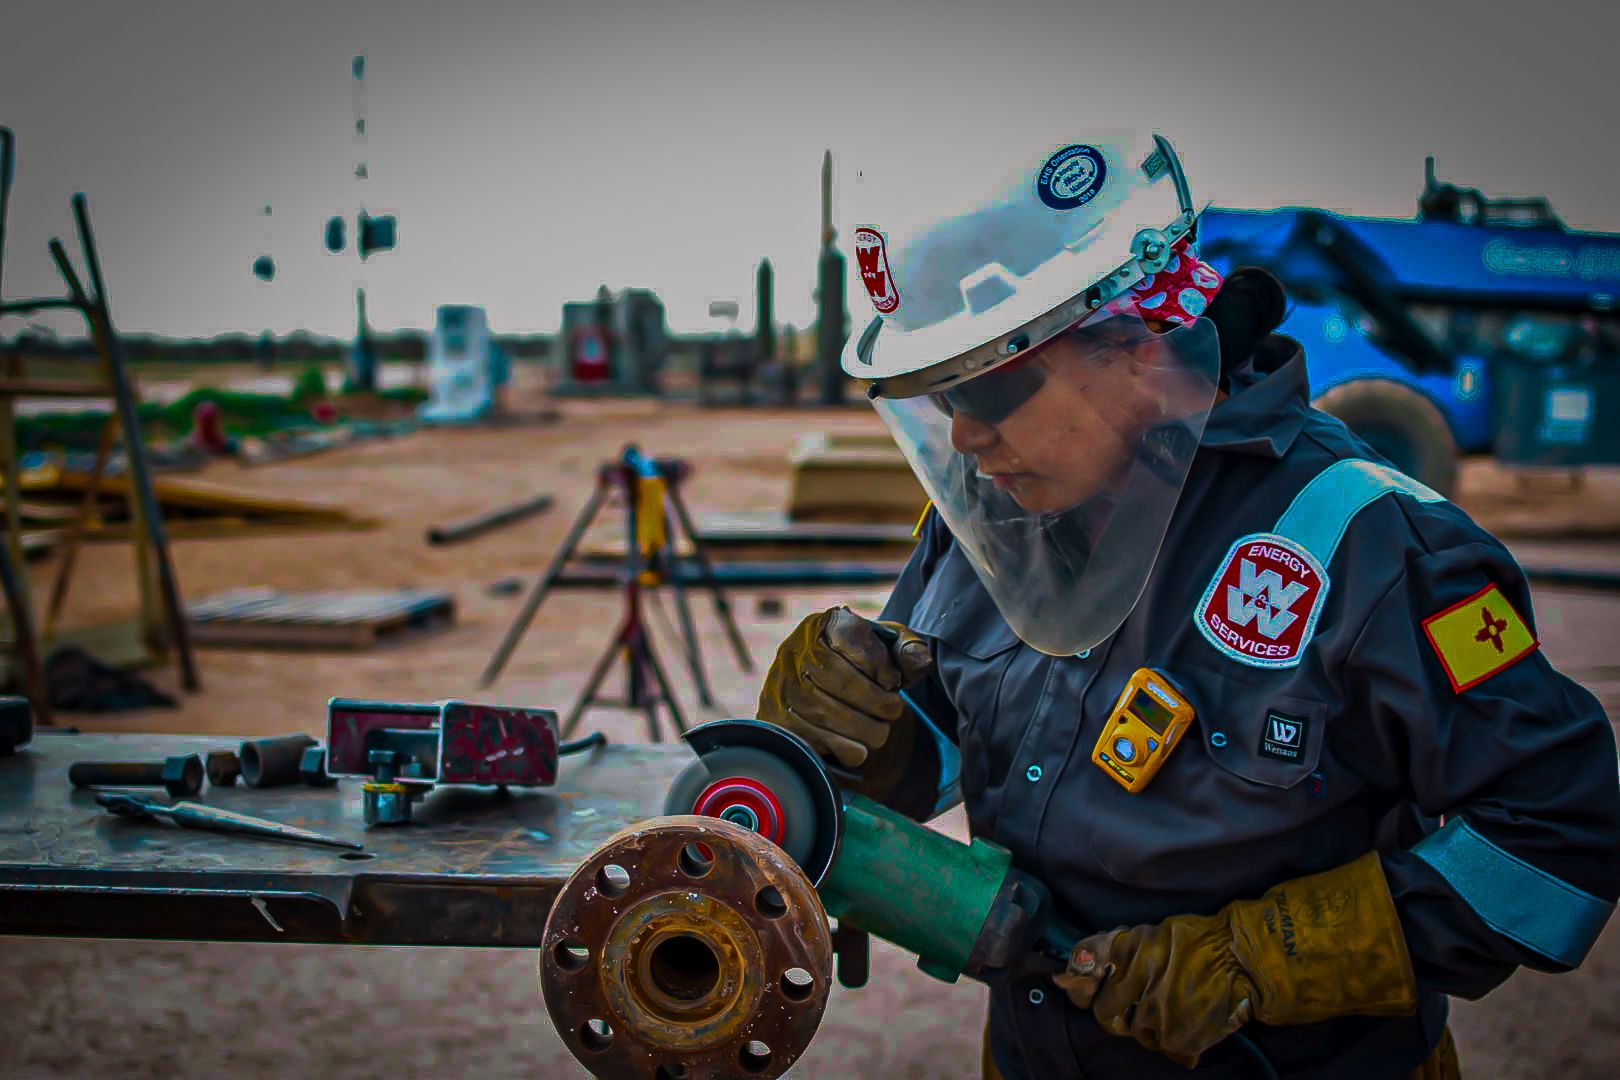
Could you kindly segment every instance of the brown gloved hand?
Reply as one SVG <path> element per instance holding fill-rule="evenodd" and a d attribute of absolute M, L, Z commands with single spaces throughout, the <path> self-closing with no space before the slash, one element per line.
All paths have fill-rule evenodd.
<path fill-rule="evenodd" d="M 1067 972 L 1054 977 L 1077 1007 L 1090 1008 L 1105 1031 L 1135 1037 L 1139 1043 L 1191 1068 L 1201 1054 L 1252 1019 L 1274 1025 L 1305 1024 L 1345 1015 L 1405 1016 L 1416 1009 L 1416 991 L 1410 957 L 1378 855 L 1370 853 L 1345 866 L 1277 885 L 1256 901 L 1235 901 L 1213 916 L 1177 916 L 1155 925 L 1120 929 L 1083 939 L 1072 951 Z"/>
<path fill-rule="evenodd" d="M 782 642 L 764 681 L 756 717 L 789 730 L 847 769 L 858 770 L 862 778 L 856 790 L 879 799 L 897 784 L 910 760 L 914 734 L 911 714 L 898 692 L 922 678 L 933 664 L 927 641 L 910 629 L 893 622 L 880 623 L 899 637 L 892 645 L 882 640 L 872 623 L 841 606 L 809 616 Z"/>

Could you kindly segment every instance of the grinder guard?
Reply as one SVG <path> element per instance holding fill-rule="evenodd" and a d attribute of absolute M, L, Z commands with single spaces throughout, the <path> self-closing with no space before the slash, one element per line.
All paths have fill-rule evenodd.
<path fill-rule="evenodd" d="M 841 794 L 816 752 L 799 737 L 775 725 L 754 719 L 730 719 L 709 722 L 689 729 L 683 737 L 700 758 L 672 784 L 664 809 L 666 814 L 694 814 L 693 804 L 679 805 L 694 776 L 703 777 L 702 760 L 721 750 L 746 749 L 784 765 L 802 782 L 812 804 L 814 836 L 808 855 L 798 860 L 801 869 L 818 889 L 837 856 L 844 828 Z"/>

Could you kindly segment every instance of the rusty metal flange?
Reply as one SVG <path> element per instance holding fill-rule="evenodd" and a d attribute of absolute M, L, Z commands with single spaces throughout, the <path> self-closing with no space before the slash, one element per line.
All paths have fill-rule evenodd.
<path fill-rule="evenodd" d="M 656 819 L 620 832 L 581 863 L 560 892 L 546 924 L 539 964 L 541 989 L 550 1017 L 568 1047 L 593 1075 L 621 1080 L 692 1080 L 778 1077 L 799 1058 L 820 1025 L 832 980 L 832 947 L 826 916 L 809 879 L 780 848 L 745 828 L 715 817 L 677 816 Z"/>

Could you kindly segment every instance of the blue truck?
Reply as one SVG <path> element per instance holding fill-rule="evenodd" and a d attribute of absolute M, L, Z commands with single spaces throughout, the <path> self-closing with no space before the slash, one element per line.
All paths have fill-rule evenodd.
<path fill-rule="evenodd" d="M 1510 465 L 1568 468 L 1620 462 L 1620 236 L 1567 229 L 1544 198 L 1489 198 L 1477 190 L 1436 180 L 1431 157 L 1416 217 L 1402 220 L 1355 217 L 1306 207 L 1256 211 L 1210 208 L 1197 226 L 1201 255 L 1226 273 L 1243 264 L 1265 267 L 1284 282 L 1291 304 L 1281 331 L 1303 343 L 1316 405 L 1340 418 L 1397 467 L 1444 493 L 1454 488 L 1459 454 L 1489 454 Z"/>

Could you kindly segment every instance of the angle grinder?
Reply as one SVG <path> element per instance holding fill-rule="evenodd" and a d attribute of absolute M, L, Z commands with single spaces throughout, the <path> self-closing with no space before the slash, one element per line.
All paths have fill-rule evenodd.
<path fill-rule="evenodd" d="M 1012 865 L 1007 849 L 978 837 L 965 845 L 854 792 L 840 791 L 823 760 L 796 735 L 758 720 L 721 720 L 695 727 L 685 735 L 698 757 L 672 782 L 662 818 L 622 831 L 585 861 L 563 887 L 547 923 L 540 963 L 542 991 L 551 1017 L 575 1056 L 597 1077 L 777 1077 L 801 1055 L 819 1025 L 834 973 L 846 987 L 864 984 L 870 933 L 917 955 L 921 971 L 950 983 L 966 975 L 987 983 L 1033 971 L 1060 972 L 1080 934 L 1055 915 L 1048 889 Z"/>

